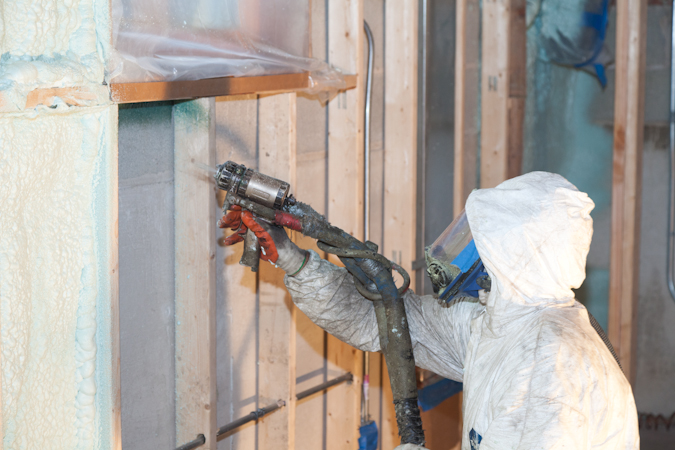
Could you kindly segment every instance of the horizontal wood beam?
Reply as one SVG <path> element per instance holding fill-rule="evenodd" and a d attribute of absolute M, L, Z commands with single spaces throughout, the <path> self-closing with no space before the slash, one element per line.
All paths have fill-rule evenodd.
<path fill-rule="evenodd" d="M 248 77 L 228 77 L 183 81 L 158 82 L 120 83 L 111 83 L 110 88 L 111 101 L 119 104 L 191 99 L 207 97 L 253 94 L 269 94 L 298 91 L 309 88 L 310 83 L 308 72 L 301 73 Z M 345 75 L 346 91 L 356 87 L 356 75 Z"/>

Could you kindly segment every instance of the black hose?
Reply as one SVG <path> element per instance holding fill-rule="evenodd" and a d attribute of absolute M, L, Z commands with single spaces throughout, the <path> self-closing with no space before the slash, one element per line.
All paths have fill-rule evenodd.
<path fill-rule="evenodd" d="M 396 407 L 397 422 L 402 445 L 408 443 L 423 445 L 425 441 L 419 410 L 416 405 L 417 391 L 414 356 L 402 293 L 397 290 L 391 269 L 393 264 L 364 243 L 337 227 L 333 226 L 310 206 L 300 201 L 284 206 L 283 211 L 292 215 L 297 222 L 303 235 L 316 239 L 323 248 L 330 248 L 331 252 L 338 255 L 349 272 L 364 286 L 374 282 L 380 297 L 374 303 L 382 353 L 387 364 L 393 397 Z M 236 204 L 260 216 L 272 221 L 276 220 L 276 214 L 274 210 L 246 199 L 232 195 L 229 191 L 226 198 L 228 205 Z"/>

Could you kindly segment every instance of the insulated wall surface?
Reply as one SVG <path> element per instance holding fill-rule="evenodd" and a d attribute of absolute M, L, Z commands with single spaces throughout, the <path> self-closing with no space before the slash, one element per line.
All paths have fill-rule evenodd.
<path fill-rule="evenodd" d="M 675 303 L 668 290 L 665 271 L 668 203 L 668 171 L 670 166 L 668 153 L 667 100 L 665 93 L 669 91 L 671 20 L 671 6 L 665 5 L 649 5 L 648 10 L 645 99 L 645 131 L 644 135 L 642 203 L 640 249 L 640 284 L 638 308 L 637 369 L 634 392 L 640 417 L 641 449 L 648 450 L 675 448 L 675 391 L 672 386 L 675 375 Z M 663 419 L 670 419 L 672 424 L 668 429 Z"/>
<path fill-rule="evenodd" d="M 93 0 L 62 1 L 58 0 L 6 0 L 0 11 L 0 142 L 0 436 L 4 449 L 44 448 L 57 449 L 108 449 L 120 446 L 117 309 L 117 107 L 111 104 L 103 82 L 110 35 L 108 2 Z"/>
<path fill-rule="evenodd" d="M 116 137 L 116 109 L 105 106 L 96 108 L 0 115 L 0 297 L 2 388 L 2 441 L 6 448 L 38 448 L 71 449 L 107 448 L 111 444 L 108 436 L 109 428 L 99 429 L 110 420 L 110 361 L 104 358 L 111 344 L 105 333 L 109 332 L 110 274 L 108 266 L 111 204 L 114 200 L 109 189 L 111 164 L 109 151 Z"/>
<path fill-rule="evenodd" d="M 596 205 L 591 214 L 594 221 L 594 235 L 587 261 L 586 280 L 576 294 L 578 300 L 585 304 L 603 327 L 607 329 L 609 276 L 609 242 L 610 236 L 613 140 L 611 127 L 597 121 L 592 113 L 595 105 L 615 96 L 611 86 L 603 90 L 596 78 L 589 73 L 543 61 L 538 58 L 538 43 L 535 26 L 528 30 L 527 90 L 523 159 L 523 173 L 540 170 L 558 173 L 565 177 L 582 191 L 588 193 Z M 615 14 L 611 13 L 607 44 L 613 54 Z"/>
<path fill-rule="evenodd" d="M 670 60 L 671 7 L 659 2 L 649 2 L 648 12 L 645 99 L 645 124 L 642 179 L 640 259 L 636 265 L 640 272 L 640 296 L 638 305 L 637 376 L 633 390 L 640 418 L 641 449 L 646 450 L 672 448 L 675 444 L 675 427 L 666 428 L 666 422 L 675 412 L 675 398 L 672 387 L 675 374 L 675 305 L 668 291 L 665 272 L 668 198 L 668 103 Z M 592 214 L 594 221 L 594 233 L 587 263 L 587 279 L 576 294 L 606 330 L 610 253 L 612 166 L 612 132 L 614 117 L 614 91 L 615 69 L 610 66 L 607 71 L 608 86 L 603 90 L 594 76 L 585 72 L 546 63 L 535 59 L 536 44 L 531 38 L 528 42 L 528 91 L 524 166 L 523 171 L 546 170 L 561 173 L 581 190 L 587 192 L 597 205 Z M 614 55 L 616 15 L 612 6 L 606 43 Z"/>
<path fill-rule="evenodd" d="M 174 171 L 172 103 L 128 105 L 119 109 L 119 200 L 120 316 L 122 411 L 122 441 L 124 449 L 175 448 L 174 308 Z"/>

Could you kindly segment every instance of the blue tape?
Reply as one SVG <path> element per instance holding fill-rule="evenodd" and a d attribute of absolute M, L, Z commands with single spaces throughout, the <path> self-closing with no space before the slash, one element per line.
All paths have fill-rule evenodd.
<path fill-rule="evenodd" d="M 359 428 L 360 436 L 358 439 L 358 443 L 359 445 L 358 450 L 377 450 L 378 444 L 378 431 L 376 423 L 372 421 L 364 425 Z"/>
<path fill-rule="evenodd" d="M 445 400 L 455 395 L 463 390 L 463 383 L 447 379 L 442 379 L 442 380 L 418 390 L 418 403 L 422 411 L 428 411 L 437 406 Z"/>

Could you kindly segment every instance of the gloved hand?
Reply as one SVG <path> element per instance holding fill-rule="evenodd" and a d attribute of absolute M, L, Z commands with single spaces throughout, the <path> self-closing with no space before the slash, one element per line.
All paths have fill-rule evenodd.
<path fill-rule="evenodd" d="M 400 445 L 393 450 L 429 450 L 424 447 L 414 444 L 402 444 L 404 445 Z"/>
<path fill-rule="evenodd" d="M 278 226 L 272 225 L 262 220 L 256 221 L 252 213 L 248 211 L 242 211 L 240 207 L 235 205 L 218 223 L 219 228 L 230 228 L 236 232 L 224 240 L 224 245 L 232 245 L 242 241 L 246 233 L 249 229 L 254 233 L 260 242 L 261 250 L 261 259 L 272 263 L 292 276 L 298 273 L 306 263 L 309 258 L 309 254 L 300 248 L 291 241 L 283 228 Z"/>

